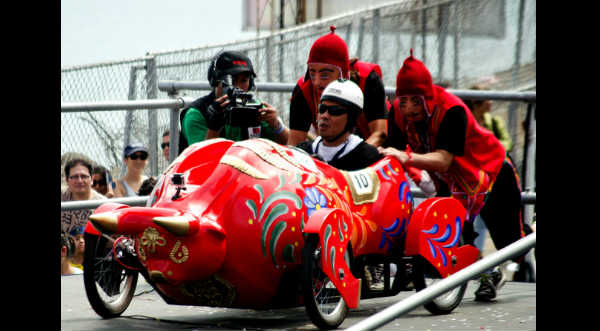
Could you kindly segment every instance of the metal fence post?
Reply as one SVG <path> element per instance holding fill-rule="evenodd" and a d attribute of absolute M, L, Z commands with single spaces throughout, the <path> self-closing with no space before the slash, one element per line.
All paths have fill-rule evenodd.
<path fill-rule="evenodd" d="M 454 15 L 456 19 L 455 27 L 454 32 L 454 42 L 453 40 L 454 47 L 453 82 L 452 86 L 456 88 L 458 87 L 459 63 L 459 54 L 460 50 L 459 43 L 459 32 L 462 26 L 462 20 L 458 18 L 462 8 L 462 0 L 457 0 L 454 4 Z"/>
<path fill-rule="evenodd" d="M 136 100 L 136 88 L 137 72 L 137 68 L 134 64 L 130 69 L 129 91 L 128 92 L 128 100 Z M 132 111 L 127 111 L 126 115 L 126 119 L 124 135 L 124 143 L 123 150 L 130 142 L 130 137 L 133 119 L 133 115 Z"/>
<path fill-rule="evenodd" d="M 170 112 L 169 145 L 169 164 L 172 163 L 179 154 L 179 138 L 180 134 L 179 123 L 179 108 L 172 108 Z M 174 90 L 167 95 L 171 98 L 178 98 L 178 90 Z"/>
<path fill-rule="evenodd" d="M 372 33 L 373 43 L 373 57 L 372 61 L 375 63 L 379 63 L 379 53 L 380 29 L 381 31 L 380 24 L 380 9 L 376 9 L 373 14 L 373 29 Z"/>
<path fill-rule="evenodd" d="M 519 76 L 521 57 L 521 51 L 522 37 L 524 14 L 525 0 L 520 0 L 519 4 L 518 23 L 515 50 L 515 56 L 512 74 L 512 84 L 513 88 L 517 88 L 520 82 Z M 515 142 L 517 141 L 518 122 L 517 120 L 518 118 L 516 110 L 517 110 L 520 104 L 513 102 L 509 105 L 509 109 L 508 124 L 510 133 L 512 141 Z M 522 167 L 522 163 L 521 166 L 516 165 L 520 170 Z"/>
<path fill-rule="evenodd" d="M 157 125 L 157 109 L 150 109 L 148 112 L 148 147 L 150 160 L 151 174 L 153 176 L 158 176 L 158 155 L 157 151 L 158 147 L 157 142 L 157 134 L 158 130 Z M 146 59 L 146 79 L 147 99 L 156 99 L 158 94 L 157 83 L 157 75 L 156 60 L 153 56 L 149 55 Z"/>
<path fill-rule="evenodd" d="M 439 39 L 438 48 L 438 72 L 437 77 L 438 81 L 444 80 L 444 69 L 445 59 L 446 41 L 448 32 L 449 14 L 449 9 L 448 5 L 438 5 L 438 41 Z"/>
<path fill-rule="evenodd" d="M 427 26 L 426 13 L 427 9 L 423 8 L 421 12 L 421 34 L 422 38 L 421 43 L 421 50 L 422 54 L 421 55 L 422 61 L 425 65 L 426 61 L 426 44 Z M 427 4 L 427 0 L 423 0 L 422 2 L 424 8 Z"/>
<path fill-rule="evenodd" d="M 363 40 L 364 36 L 365 24 L 365 19 L 362 17 L 360 17 L 359 22 L 359 31 L 357 45 L 356 52 L 356 56 L 360 59 L 362 54 Z"/>

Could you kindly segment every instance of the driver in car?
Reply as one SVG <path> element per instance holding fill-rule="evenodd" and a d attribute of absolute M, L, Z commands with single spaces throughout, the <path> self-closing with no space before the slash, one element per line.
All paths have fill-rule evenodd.
<path fill-rule="evenodd" d="M 238 88 L 245 93 L 254 89 L 254 78 L 256 77 L 251 60 L 241 52 L 235 51 L 221 51 L 215 55 L 210 64 L 208 72 L 208 80 L 212 89 L 211 93 L 194 101 L 190 106 L 182 111 L 180 115 L 181 131 L 179 148 L 180 152 L 188 146 L 194 143 L 213 138 L 220 137 L 236 141 L 257 137 L 269 139 L 281 144 L 286 144 L 289 132 L 274 107 L 265 102 L 261 102 L 255 98 L 248 103 L 259 104 L 257 114 L 260 123 L 259 127 L 241 127 L 228 124 L 226 120 L 226 111 L 232 102 L 227 94 L 228 89 Z"/>

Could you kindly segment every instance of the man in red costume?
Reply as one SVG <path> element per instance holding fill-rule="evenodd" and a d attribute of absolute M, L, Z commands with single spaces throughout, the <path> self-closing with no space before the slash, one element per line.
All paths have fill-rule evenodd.
<path fill-rule="evenodd" d="M 384 155 L 392 155 L 405 165 L 427 170 L 437 181 L 438 189 L 445 184 L 451 195 L 462 203 L 467 211 L 467 220 L 463 234 L 466 243 L 472 243 L 477 234 L 473 232 L 472 222 L 479 213 L 489 230 L 492 239 L 497 249 L 501 249 L 524 236 L 521 217 L 521 201 L 519 180 L 499 140 L 490 132 L 482 128 L 462 101 L 442 88 L 433 84 L 431 74 L 422 62 L 413 57 L 411 48 L 411 54 L 404 62 L 398 73 L 396 81 L 396 96 L 388 120 L 388 135 L 387 148 L 379 148 Z M 503 284 L 506 278 L 498 268 L 482 275 L 480 288 L 476 291 L 476 301 L 489 301 L 496 297 L 496 292 Z"/>
<path fill-rule="evenodd" d="M 350 60 L 348 54 L 348 48 L 344 40 L 335 34 L 335 26 L 330 26 L 331 33 L 325 35 L 316 40 L 311 48 L 307 64 L 307 71 L 304 77 L 299 79 L 293 91 L 290 107 L 290 133 L 288 144 L 294 146 L 306 140 L 311 124 L 317 129 L 317 108 L 322 92 L 329 83 L 340 78 L 353 80 L 361 89 L 364 95 L 364 111 L 357 120 L 357 134 L 373 146 L 380 146 L 384 140 L 387 130 L 387 119 L 388 105 L 386 101 L 384 86 L 381 77 L 381 68 L 376 64 L 359 61 L 355 59 Z"/>

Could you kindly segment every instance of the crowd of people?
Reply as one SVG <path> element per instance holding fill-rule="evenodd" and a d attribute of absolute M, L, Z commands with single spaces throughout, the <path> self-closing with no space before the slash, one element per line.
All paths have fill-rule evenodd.
<path fill-rule="evenodd" d="M 191 144 L 211 138 L 220 137 L 236 141 L 257 137 L 300 148 L 312 156 L 342 170 L 354 170 L 366 167 L 386 156 L 395 157 L 406 169 L 410 179 L 429 196 L 450 196 L 461 202 L 467 212 L 463 235 L 465 242 L 472 244 L 484 237 L 473 226 L 476 219 L 486 227 L 496 248 L 501 249 L 524 236 L 521 206 L 520 183 L 509 153 L 512 143 L 502 120 L 490 115 L 491 101 L 462 100 L 434 82 L 426 65 L 414 56 L 412 49 L 396 74 L 395 96 L 392 101 L 386 98 L 380 65 L 349 57 L 347 44 L 332 28 L 330 32 L 318 38 L 313 44 L 308 55 L 305 72 L 298 80 L 291 95 L 289 114 L 289 129 L 281 120 L 278 109 L 256 96 L 255 73 L 251 59 L 239 51 L 219 51 L 211 61 L 207 75 L 211 90 L 209 94 L 198 99 L 180 113 L 180 131 L 179 153 Z M 122 157 L 128 172 L 113 184 L 107 169 L 93 168 L 83 160 L 72 160 L 65 167 L 68 189 L 63 194 L 63 201 L 94 199 L 137 195 L 145 180 L 151 189 L 153 179 L 143 175 L 149 152 L 144 146 L 127 146 Z M 476 300 L 491 301 L 507 277 L 497 268 L 481 275 L 480 285 L 475 294 Z M 86 223 L 90 211 L 61 212 L 63 232 L 69 236 Z M 169 130 L 163 133 L 161 146 L 165 159 L 169 159 Z M 78 255 L 66 244 L 66 258 Z M 235 107 L 237 113 L 242 119 L 235 119 L 230 110 Z M 77 260 L 72 258 L 71 266 L 77 267 Z M 515 257 L 513 261 L 520 262 L 523 257 Z M 472 89 L 487 89 L 480 85 Z M 71 272 L 67 266 L 62 269 Z"/>

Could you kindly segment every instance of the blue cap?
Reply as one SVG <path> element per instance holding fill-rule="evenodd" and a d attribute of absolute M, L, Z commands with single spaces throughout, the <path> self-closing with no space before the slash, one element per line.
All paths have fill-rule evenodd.
<path fill-rule="evenodd" d="M 84 233 L 84 226 L 75 226 L 70 230 L 69 235 L 73 236 L 74 237 L 76 236 Z"/>
<path fill-rule="evenodd" d="M 125 158 L 136 152 L 137 152 L 141 151 L 147 153 L 145 154 L 149 154 L 147 148 L 141 145 L 137 145 L 133 146 L 131 145 L 129 145 L 125 148 L 123 156 Z"/>

